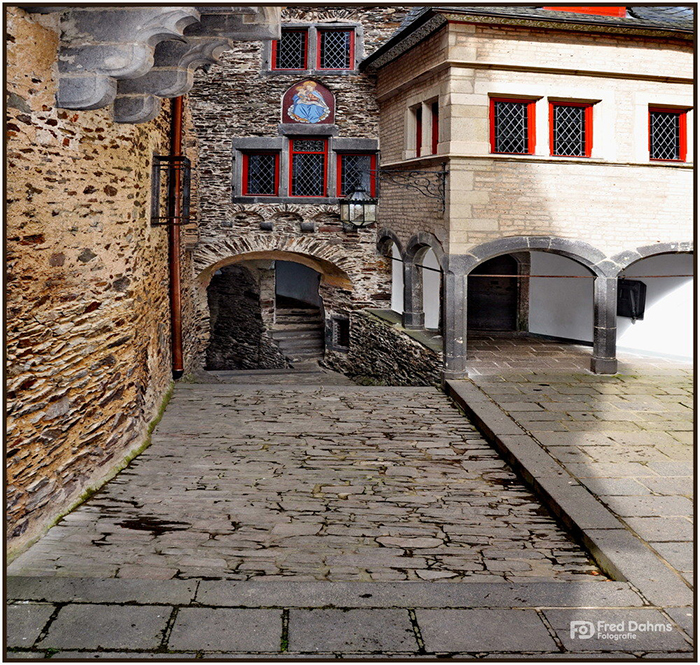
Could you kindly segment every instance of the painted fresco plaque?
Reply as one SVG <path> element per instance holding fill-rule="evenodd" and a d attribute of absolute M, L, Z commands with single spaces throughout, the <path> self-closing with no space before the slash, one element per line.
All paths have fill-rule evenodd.
<path fill-rule="evenodd" d="M 292 86 L 285 94 L 282 101 L 282 123 L 313 124 L 330 124 L 334 122 L 335 101 L 331 92 L 321 84 L 311 80 L 306 80 Z"/>

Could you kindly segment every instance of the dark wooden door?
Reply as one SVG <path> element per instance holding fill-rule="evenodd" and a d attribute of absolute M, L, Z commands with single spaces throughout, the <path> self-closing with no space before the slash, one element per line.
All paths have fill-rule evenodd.
<path fill-rule="evenodd" d="M 518 272 L 518 262 L 509 255 L 504 255 L 485 262 L 476 268 L 470 275 L 468 281 L 468 328 L 474 330 L 497 331 L 513 331 L 517 329 L 518 284 L 517 276 Z M 513 277 L 499 277 L 494 275 L 513 275 Z"/>

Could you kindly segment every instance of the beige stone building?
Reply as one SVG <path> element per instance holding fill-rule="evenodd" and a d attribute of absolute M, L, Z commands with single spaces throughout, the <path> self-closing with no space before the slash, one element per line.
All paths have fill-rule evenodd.
<path fill-rule="evenodd" d="M 512 330 L 593 343 L 592 367 L 595 372 L 616 372 L 615 343 L 645 352 L 691 355 L 692 311 L 690 278 L 692 227 L 693 136 L 693 74 L 692 11 L 688 8 L 604 8 L 608 15 L 584 13 L 591 8 L 435 7 L 416 10 L 412 21 L 363 63 L 362 68 L 377 75 L 382 169 L 395 174 L 404 171 L 445 186 L 442 202 L 400 185 L 398 174 L 382 186 L 379 209 L 381 246 L 403 260 L 403 275 L 395 275 L 394 309 L 401 312 L 407 328 L 434 327 L 439 315 L 443 325 L 447 376 L 462 376 L 467 368 L 467 331 Z M 635 275 L 649 276 L 646 317 L 617 317 L 617 278 L 627 276 L 625 290 Z M 440 264 L 442 289 L 432 270 Z M 441 302 L 441 314 L 435 313 L 435 302 Z M 431 295 L 421 294 L 424 281 Z"/>

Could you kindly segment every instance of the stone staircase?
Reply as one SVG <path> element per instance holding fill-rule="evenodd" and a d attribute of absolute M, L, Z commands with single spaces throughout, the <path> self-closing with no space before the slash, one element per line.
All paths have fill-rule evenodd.
<path fill-rule="evenodd" d="M 323 318 L 319 308 L 310 306 L 305 308 L 293 307 L 280 307 L 276 308 L 275 323 L 271 331 L 272 337 L 282 352 L 292 363 L 301 361 L 319 359 L 323 358 L 325 332 Z"/>

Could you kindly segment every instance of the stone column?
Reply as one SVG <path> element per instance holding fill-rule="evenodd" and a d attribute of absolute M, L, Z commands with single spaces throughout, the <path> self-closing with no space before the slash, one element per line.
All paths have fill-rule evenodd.
<path fill-rule="evenodd" d="M 594 344 L 591 362 L 591 371 L 600 374 L 615 374 L 617 370 L 616 347 L 617 325 L 617 278 L 597 276 L 594 283 Z"/>
<path fill-rule="evenodd" d="M 467 275 L 445 271 L 443 282 L 443 339 L 444 365 L 443 380 L 449 380 L 467 378 Z"/>
<path fill-rule="evenodd" d="M 404 278 L 404 301 L 403 324 L 404 328 L 409 329 L 420 329 L 424 328 L 425 318 L 423 310 L 423 289 L 422 276 L 420 273 L 420 268 L 416 266 L 412 259 L 405 259 L 403 264 Z"/>

